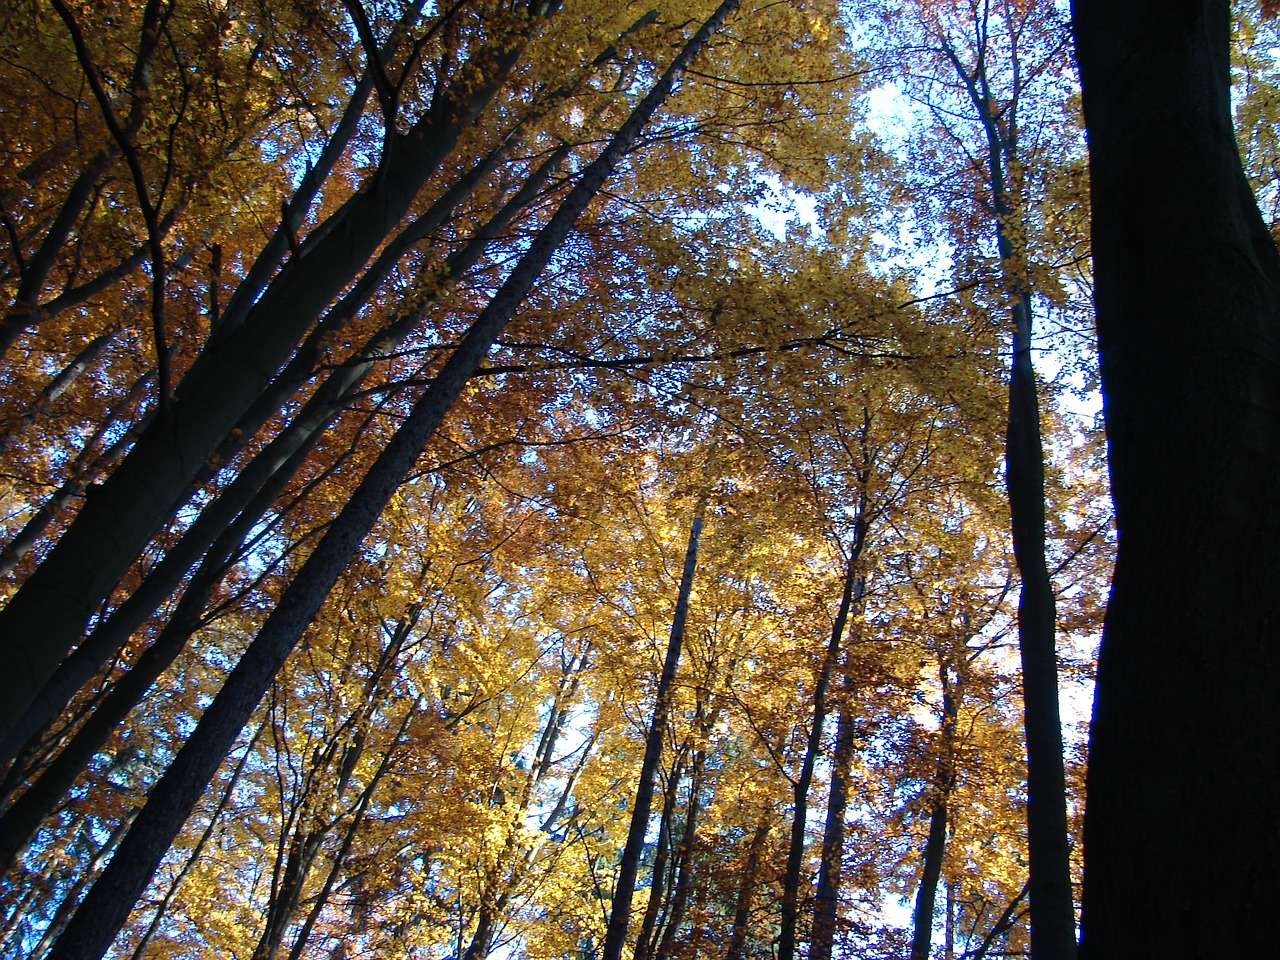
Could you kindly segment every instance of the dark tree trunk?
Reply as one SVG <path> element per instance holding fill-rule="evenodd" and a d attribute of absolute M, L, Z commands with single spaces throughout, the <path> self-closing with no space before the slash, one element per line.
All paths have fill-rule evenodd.
<path fill-rule="evenodd" d="M 1009 170 L 1021 161 L 1013 109 L 1002 118 L 985 69 L 986 39 L 981 41 L 982 56 L 972 68 L 965 65 L 946 39 L 943 46 L 972 102 L 987 141 L 986 171 L 991 189 L 987 210 L 995 215 L 996 237 L 1006 283 L 1014 293 L 1011 312 L 1012 334 L 1005 464 L 1012 537 L 1019 578 L 1018 637 L 1023 673 L 1024 727 L 1027 752 L 1027 821 L 1031 916 L 1031 953 L 1034 960 L 1074 960 L 1076 953 L 1075 911 L 1070 868 L 1070 847 L 1057 682 L 1056 603 L 1046 558 L 1044 467 L 1037 380 L 1031 357 L 1033 318 L 1031 284 L 1016 265 L 1024 254 L 1010 237 L 1009 226 L 1017 222 L 1019 198 L 1011 193 Z"/>
<path fill-rule="evenodd" d="M 913 909 L 910 960 L 928 960 L 931 950 L 937 888 L 944 858 L 948 824 L 948 797 L 939 796 L 934 799 L 931 810 L 929 829 L 923 854 L 922 874 Z"/>
<path fill-rule="evenodd" d="M 48 556 L 0 611 L 0 731 L 7 733 L 79 638 L 89 617 L 110 593 L 157 528 L 186 499 L 189 485 L 337 294 L 357 274 L 402 219 L 428 177 L 452 151 L 461 133 L 496 93 L 520 55 L 521 41 L 485 53 L 494 59 L 490 79 L 466 97 L 443 92 L 448 108 L 429 111 L 408 134 L 388 136 L 389 149 L 371 188 L 353 195 L 279 272 L 246 314 L 245 322 L 201 353 L 182 381 L 165 415 L 152 423 L 111 476 L 95 490 Z"/>
<path fill-rule="evenodd" d="M 1073 7 L 1090 151 L 1098 338 L 1118 538 L 1117 560 L 1098 669 L 1089 766 L 1081 956 L 1090 960 L 1145 956 L 1165 959 L 1274 956 L 1280 892 L 1275 873 L 1280 857 L 1280 414 L 1280 258 L 1248 188 L 1234 141 L 1230 97 L 1229 0 L 1075 0 Z"/>
<path fill-rule="evenodd" d="M 356 356 L 329 374 L 286 428 L 271 441 L 200 514 L 128 598 L 65 659 L 6 736 L 0 738 L 0 759 L 16 751 L 19 746 L 56 718 L 73 696 L 160 606 L 203 552 L 210 550 L 188 588 L 179 609 L 195 608 L 197 616 L 203 603 L 198 594 L 189 600 L 198 583 L 211 592 L 243 539 L 280 495 L 376 360 L 389 354 L 420 324 L 424 307 L 400 315 L 372 338 Z M 535 197 L 566 155 L 557 150 L 463 248 L 447 259 L 448 280 L 455 280 L 477 260 L 483 247 Z M 186 635 L 171 624 L 162 632 L 165 638 L 185 643 Z M 260 424 L 241 421 L 242 434 L 255 433 Z M 160 653 L 171 658 L 181 650 L 162 650 L 148 654 L 152 663 Z M 437 216 L 441 220 L 457 200 L 433 205 L 447 208 Z M 270 411 L 266 409 L 245 419 L 258 421 Z M 155 677 L 136 693 L 139 698 Z M 287 391 L 277 393 L 282 403 Z M 0 863 L 5 848 L 0 841 Z M 166 661 L 154 675 L 169 666 Z M 274 402 L 262 405 L 273 410 Z M 287 370 L 279 379 L 289 379 Z"/>
<path fill-rule="evenodd" d="M 959 704 L 950 666 L 945 661 L 939 664 L 942 696 L 941 734 L 936 772 L 930 786 L 930 823 L 922 859 L 921 877 L 913 912 L 913 931 L 910 960 L 928 960 L 931 949 L 937 890 L 945 857 L 947 836 L 950 798 L 956 782 L 955 765 L 956 728 Z"/>
<path fill-rule="evenodd" d="M 856 533 L 847 564 L 841 600 L 834 620 L 830 637 L 818 675 L 813 696 L 813 717 L 799 774 L 793 786 L 793 810 L 787 861 L 783 879 L 780 930 L 778 944 L 778 960 L 793 960 L 796 950 L 801 878 L 805 848 L 808 795 L 815 769 L 822 752 L 822 732 L 829 712 L 828 693 L 832 677 L 839 663 L 846 624 L 854 604 L 860 579 L 858 562 L 865 543 L 867 528 L 864 503 L 855 525 Z"/>
<path fill-rule="evenodd" d="M 695 885 L 695 862 L 702 809 L 706 762 L 706 751 L 700 746 L 694 748 L 691 769 L 689 800 L 684 821 L 683 832 L 678 850 L 678 878 L 673 891 L 669 913 L 660 941 L 654 951 L 655 960 L 669 960 L 672 956 L 683 925 Z M 698 711 L 700 721 L 697 735 L 701 744 L 706 744 L 719 718 L 719 708 L 706 709 L 706 703 L 700 703 Z"/>
<path fill-rule="evenodd" d="M 649 894 L 633 954 L 633 960 L 649 960 L 653 950 L 659 915 L 666 899 L 668 863 L 672 849 L 671 830 L 678 801 L 678 789 L 682 779 L 685 754 L 682 750 L 674 764 L 667 781 L 651 873 Z"/>
<path fill-rule="evenodd" d="M 1033 960 L 1074 960 L 1076 949 L 1075 912 L 1070 870 L 1070 850 L 1056 656 L 1056 602 L 1046 560 L 1044 468 L 1036 377 L 1031 359 L 1031 295 L 1024 293 L 1015 302 L 1013 313 L 1013 354 L 1010 372 L 1008 424 L 1005 464 L 1015 558 L 1019 573 L 1018 636 L 1022 667 L 1025 736 L 1027 755 L 1027 821 L 1031 919 L 1031 951 Z M 1001 252 L 1008 258 L 1013 250 L 1001 235 Z"/>
<path fill-rule="evenodd" d="M 831 774 L 809 953 L 809 960 L 831 960 L 838 926 L 843 873 L 844 848 L 851 768 L 856 751 L 856 718 L 851 704 L 852 682 L 847 661 L 842 688 L 841 702 L 838 713 L 836 741 L 831 764 Z M 861 594 L 863 585 L 859 583 L 857 593 Z"/>
<path fill-rule="evenodd" d="M 626 840 L 621 858 L 605 940 L 601 955 L 603 960 L 619 960 L 626 942 L 636 881 L 649 821 L 655 780 L 668 721 L 670 691 L 679 664 L 693 580 L 696 568 L 706 497 L 698 505 L 691 525 L 678 596 L 649 728 Z M 679 785 L 673 781 L 672 789 Z"/>

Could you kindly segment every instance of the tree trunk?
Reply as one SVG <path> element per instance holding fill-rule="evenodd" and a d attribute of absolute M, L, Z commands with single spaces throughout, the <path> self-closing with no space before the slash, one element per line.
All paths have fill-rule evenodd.
<path fill-rule="evenodd" d="M 948 825 L 947 797 L 935 797 L 930 815 L 930 824 L 923 855 L 922 874 L 913 909 L 910 960 L 928 960 L 931 950 L 937 889 L 944 857 Z"/>
<path fill-rule="evenodd" d="M 1019 577 L 1018 635 L 1023 674 L 1024 726 L 1027 754 L 1027 820 L 1031 918 L 1031 953 L 1034 960 L 1074 960 L 1076 953 L 1075 914 L 1070 865 L 1070 850 L 1057 678 L 1056 635 L 1056 602 L 1046 560 L 1044 469 L 1037 380 L 1031 357 L 1032 292 L 1023 268 L 1017 266 L 1027 251 L 1017 249 L 1008 228 L 1017 223 L 1019 198 L 1010 194 L 1009 170 L 1019 163 L 1018 130 L 1010 112 L 1002 122 L 985 67 L 985 38 L 978 63 L 970 71 L 944 38 L 942 46 L 969 95 L 987 141 L 986 169 L 990 185 L 989 212 L 995 215 L 995 232 L 1005 282 L 1013 292 L 1011 351 L 1005 469 L 1015 560 Z"/>
<path fill-rule="evenodd" d="M 98 487 L 46 558 L 0 612 L 0 731 L 6 734 L 75 643 L 101 600 L 109 595 L 159 525 L 185 500 L 191 482 L 332 300 L 360 270 L 408 211 L 422 184 L 452 151 L 463 130 L 494 96 L 520 55 L 521 43 L 503 42 L 500 49 L 484 51 L 495 60 L 486 80 L 462 98 L 443 92 L 448 108 L 428 111 L 408 134 L 388 135 L 390 148 L 370 189 L 356 193 L 281 270 L 250 309 L 244 324 L 201 353 L 181 383 L 165 414 L 148 428 L 112 475 Z"/>
<path fill-rule="evenodd" d="M 420 324 L 425 306 L 399 316 L 371 338 L 357 355 L 330 373 L 288 425 L 240 471 L 233 481 L 207 506 L 134 591 L 62 663 L 0 743 L 0 759 L 15 753 L 26 740 L 52 721 L 77 692 L 169 596 L 194 562 L 213 545 L 212 555 L 231 557 L 242 539 L 274 503 L 376 360 L 389 354 Z M 455 280 L 477 260 L 484 247 L 536 196 L 564 159 L 567 151 L 557 151 L 532 174 L 510 200 L 462 248 L 446 259 L 448 281 Z M 222 563 L 206 557 L 187 591 L 188 595 L 200 581 L 211 591 L 222 574 Z M 274 401 L 257 414 L 250 413 L 246 420 L 264 419 L 275 407 Z M 244 435 L 255 433 L 260 423 L 240 423 Z M 437 217 L 442 220 L 453 207 L 454 201 L 432 205 L 445 208 Z M 167 627 L 164 633 L 173 639 L 173 630 Z M 290 379 L 287 368 L 279 379 Z M 275 397 L 282 403 L 287 391 Z M 183 606 L 192 606 L 184 594 Z"/>
<path fill-rule="evenodd" d="M 831 960 L 838 926 L 844 855 L 844 844 L 851 769 L 856 750 L 855 729 L 855 715 L 849 703 L 852 685 L 846 672 L 838 715 L 836 741 L 833 756 L 812 931 L 810 941 L 809 960 Z"/>
<path fill-rule="evenodd" d="M 649 894 L 633 953 L 633 960 L 649 960 L 653 950 L 658 919 L 666 898 L 666 883 L 668 864 L 672 847 L 671 830 L 678 801 L 678 789 L 683 776 L 684 750 L 677 757 L 667 781 L 655 850 L 654 860 L 651 868 Z"/>
<path fill-rule="evenodd" d="M 679 662 L 700 541 L 706 498 L 705 494 L 696 509 L 690 530 L 680 586 L 661 674 L 655 696 L 654 708 L 646 741 L 627 837 L 622 854 L 601 960 L 619 960 L 626 941 L 636 880 L 648 826 L 655 780 L 668 720 L 670 691 Z M 727 14 L 728 2 L 720 9 Z"/>
<path fill-rule="evenodd" d="M 945 856 L 950 796 L 955 785 L 955 747 L 956 725 L 959 705 L 948 665 L 944 660 L 940 665 L 943 707 L 937 771 L 930 786 L 931 797 L 930 824 L 922 859 L 921 877 L 913 912 L 913 934 L 909 960 L 928 960 L 931 950 L 937 889 Z"/>
<path fill-rule="evenodd" d="M 827 695 L 832 676 L 838 663 L 846 624 L 855 601 L 859 582 L 858 563 L 866 539 L 867 523 L 864 512 L 860 512 L 855 527 L 856 533 L 847 566 L 842 595 L 814 690 L 812 722 L 800 771 L 793 787 L 793 813 L 781 905 L 781 923 L 778 945 L 778 960 L 794 960 L 797 937 L 800 887 L 806 836 L 808 793 L 817 763 L 822 753 L 822 735 L 829 708 Z"/>
<path fill-rule="evenodd" d="M 653 953 L 655 960 L 670 960 L 686 914 L 694 881 L 694 863 L 702 804 L 701 797 L 705 767 L 705 752 L 695 748 L 693 757 L 690 784 L 690 797 L 684 822 L 684 829 L 677 852 L 678 873 L 663 933 Z M 704 738 L 709 731 L 705 728 L 700 732 Z"/>
<path fill-rule="evenodd" d="M 1274 873 L 1280 857 L 1280 435 L 1280 256 L 1261 219 L 1241 167 L 1232 126 L 1229 0 L 1132 1 L 1074 0 L 1073 9 L 1090 152 L 1097 325 L 1119 551 L 1098 666 L 1087 789 L 1082 959 L 1256 957 L 1274 955 L 1280 892 Z"/>
<path fill-rule="evenodd" d="M 1025 736 L 1027 755 L 1027 820 L 1030 891 L 1032 960 L 1073 960 L 1076 952 L 1075 912 L 1070 869 L 1070 851 L 1056 657 L 1056 604 L 1046 559 L 1044 468 L 1036 378 L 1031 359 L 1031 297 L 1024 292 L 1015 303 L 1006 454 L 1006 475 L 1015 557 L 1019 573 L 1018 636 L 1022 667 Z M 1009 257 L 1013 252 L 1002 234 L 1002 254 Z"/>

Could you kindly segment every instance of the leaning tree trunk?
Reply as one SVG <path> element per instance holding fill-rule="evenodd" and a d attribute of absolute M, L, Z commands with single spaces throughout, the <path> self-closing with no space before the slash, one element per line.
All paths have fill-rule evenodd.
<path fill-rule="evenodd" d="M 226 324 L 215 345 L 201 353 L 159 415 L 112 474 L 95 490 L 49 554 L 0 611 L 0 734 L 9 730 L 79 638 L 87 621 L 111 592 L 159 526 L 190 495 L 189 485 L 328 305 L 359 272 L 409 210 L 423 184 L 453 150 L 467 128 L 494 97 L 519 58 L 525 40 L 501 41 L 483 53 L 493 60 L 493 72 L 468 95 L 442 92 L 446 106 L 428 111 L 407 133 L 388 135 L 390 148 L 371 187 L 352 196 L 284 266 L 233 330 Z M 532 35 L 536 18 L 531 18 L 523 36 Z"/>
<path fill-rule="evenodd" d="M 1119 551 L 1098 666 L 1087 791 L 1082 959 L 1274 956 L 1280 897 L 1275 868 L 1280 859 L 1280 378 L 1280 256 L 1261 219 L 1241 167 L 1232 126 L 1229 0 L 1075 0 L 1073 6 L 1090 154 L 1098 338 Z"/>
<path fill-rule="evenodd" d="M 285 593 L 155 788 L 111 862 L 86 897 L 46 960 L 96 960 L 104 954 L 244 723 L 249 719 L 275 674 L 317 612 L 328 593 L 464 387 L 574 225 L 707 42 L 737 5 L 737 0 L 726 0 L 692 37 L 577 182 L 485 308 L 378 457 Z"/>
<path fill-rule="evenodd" d="M 670 691 L 679 662 L 699 547 L 706 499 L 705 494 L 697 508 L 691 526 L 678 596 L 649 728 L 626 841 L 622 853 L 601 960 L 619 960 L 627 938 L 636 881 L 649 820 L 656 775 L 668 722 Z"/>

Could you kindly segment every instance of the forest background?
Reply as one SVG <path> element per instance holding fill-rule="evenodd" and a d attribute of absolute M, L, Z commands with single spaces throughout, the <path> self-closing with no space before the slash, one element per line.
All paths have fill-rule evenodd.
<path fill-rule="evenodd" d="M 21 1 L 0 20 L 2 276 L 0 532 L 4 573 L 0 952 L 17 957 L 412 957 L 751 958 L 1071 956 L 1074 952 L 1087 713 L 1115 546 L 1095 351 L 1088 168 L 1068 10 L 1051 0 L 789 0 L 785 2 L 368 2 L 174 0 L 116 4 Z M 1269 229 L 1280 221 L 1276 27 L 1254 3 L 1234 10 L 1232 111 L 1244 167 Z"/>

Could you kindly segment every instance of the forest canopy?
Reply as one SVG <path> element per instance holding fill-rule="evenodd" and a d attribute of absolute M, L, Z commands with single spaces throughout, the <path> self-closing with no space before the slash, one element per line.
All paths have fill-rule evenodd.
<path fill-rule="evenodd" d="M 1118 250 L 1139 249 L 1170 275 L 1115 199 L 1147 197 L 1107 163 L 1128 101 L 1107 88 L 1132 26 L 1150 22 L 1153 48 L 1199 29 L 1163 12 L 1109 16 L 1051 0 L 216 0 L 10 0 L 0 21 L 0 286 L 0 955 L 69 960 L 158 957 L 689 960 L 1074 958 L 1084 883 L 1084 951 L 1090 950 L 1090 889 L 1125 889 L 1105 871 L 1120 781 L 1082 837 L 1090 706 L 1105 627 L 1098 719 L 1126 729 L 1130 674 L 1105 664 L 1161 648 L 1122 631 L 1147 621 L 1140 575 L 1210 542 L 1211 508 L 1190 547 L 1153 540 L 1194 492 L 1223 491 L 1234 519 L 1275 492 L 1226 453 L 1184 454 L 1229 472 L 1232 482 L 1178 468 L 1187 487 L 1139 496 L 1184 437 L 1220 436 L 1221 410 L 1178 428 L 1180 380 L 1157 383 L 1163 405 L 1125 406 L 1156 373 L 1125 340 Z M 1186 3 L 1211 24 L 1204 88 L 1227 126 L 1217 180 L 1171 161 L 1163 197 L 1221 181 L 1249 238 L 1213 248 L 1253 250 L 1262 333 L 1223 333 L 1218 383 L 1234 383 L 1235 356 L 1274 335 L 1280 202 L 1280 38 L 1268 4 Z M 1275 617 L 1226 598 L 1226 547 L 1183 582 L 1188 608 L 1211 594 L 1239 630 L 1241 655 L 1208 656 L 1275 679 Z M 1205 341 L 1175 321 L 1200 276 L 1232 275 L 1211 254 L 1187 253 L 1186 289 L 1161 301 L 1173 371 Z M 1155 714 L 1205 668 L 1173 587 L 1165 641 L 1188 676 L 1152 682 Z M 1165 746 L 1101 747 L 1106 770 L 1176 753 L 1177 721 Z M 1257 562 L 1235 591 L 1280 596 L 1271 566 Z M 1255 870 L 1226 892 L 1257 927 Z M 1267 518 L 1232 528 L 1266 553 Z M 1243 405 L 1268 409 L 1265 362 Z M 1251 457 L 1272 427 L 1241 418 Z M 1173 241 L 1151 199 L 1141 223 Z M 1280 734 L 1271 708 L 1242 722 Z M 1090 957 L 1127 955 L 1097 933 Z M 1205 703 L 1235 688 L 1224 667 Z"/>

